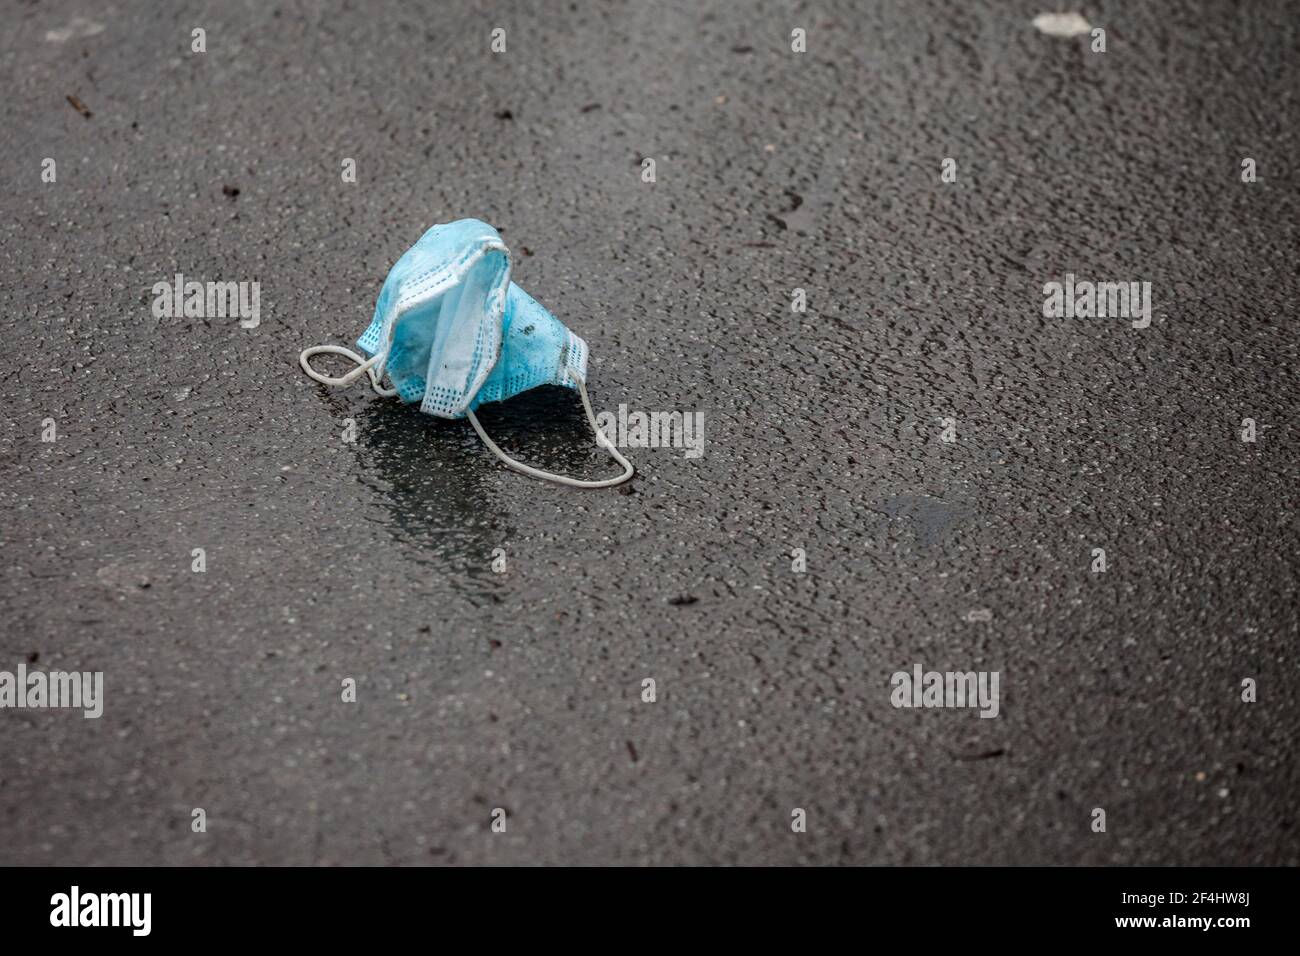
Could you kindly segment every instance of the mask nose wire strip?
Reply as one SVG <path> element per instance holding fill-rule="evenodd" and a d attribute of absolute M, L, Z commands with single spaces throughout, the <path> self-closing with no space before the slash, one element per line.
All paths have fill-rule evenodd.
<path fill-rule="evenodd" d="M 585 411 L 599 445 L 606 449 L 624 468 L 624 472 L 617 477 L 597 480 L 583 480 L 547 472 L 524 464 L 506 455 L 484 431 L 473 411 L 467 409 L 466 414 L 478 435 L 490 451 L 511 468 L 529 476 L 573 487 L 590 489 L 616 486 L 631 478 L 634 473 L 634 467 L 614 446 L 606 437 L 598 426 L 582 379 L 571 369 L 570 374 L 577 383 Z"/>
<path fill-rule="evenodd" d="M 305 373 L 314 380 L 323 384 L 335 387 L 349 386 L 363 374 L 368 374 L 372 387 L 377 394 L 384 397 L 391 397 L 398 394 L 397 389 L 389 389 L 382 386 L 373 368 L 380 358 L 379 354 L 367 359 L 347 348 L 335 345 L 322 345 L 305 348 L 300 354 L 299 362 Z M 335 354 L 343 356 L 354 362 L 358 367 L 339 377 L 331 377 L 315 371 L 310 364 L 310 358 L 318 354 Z"/>

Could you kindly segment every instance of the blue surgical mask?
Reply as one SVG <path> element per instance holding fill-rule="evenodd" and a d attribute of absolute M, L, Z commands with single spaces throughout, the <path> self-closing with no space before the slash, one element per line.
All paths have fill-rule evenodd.
<path fill-rule="evenodd" d="M 307 348 L 300 354 L 300 365 L 312 379 L 333 386 L 347 386 L 366 373 L 376 393 L 419 404 L 423 412 L 445 418 L 468 418 L 487 447 L 510 467 L 525 474 L 576 487 L 597 488 L 618 485 L 632 476 L 633 468 L 598 428 L 585 387 L 588 351 L 586 343 L 510 280 L 510 253 L 496 230 L 482 221 L 465 219 L 434 226 L 394 264 L 381 290 L 371 324 L 356 342 L 366 357 L 334 344 Z M 541 471 L 510 458 L 486 435 L 473 411 L 484 403 L 504 400 L 546 383 L 578 390 L 596 438 L 624 468 L 623 474 L 611 479 L 587 481 Z M 319 353 L 343 354 L 359 366 L 337 379 L 313 370 L 308 359 Z M 392 387 L 381 384 L 386 376 Z"/>

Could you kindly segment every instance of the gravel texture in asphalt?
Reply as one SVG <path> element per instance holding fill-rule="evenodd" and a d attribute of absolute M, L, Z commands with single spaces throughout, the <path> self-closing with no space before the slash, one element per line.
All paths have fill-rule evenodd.
<path fill-rule="evenodd" d="M 0 712 L 0 864 L 1299 863 L 1296 463 L 1300 22 L 1294 2 L 1089 2 L 1079 10 L 1106 38 L 1052 36 L 1032 24 L 1049 2 L 542 2 L 507 6 L 376 2 L 5 3 L 0 53 L 4 217 L 0 221 L 1 435 L 0 670 L 103 672 L 103 713 L 9 707 Z M 468 216 L 491 222 L 513 250 L 514 279 L 591 345 L 590 390 L 597 410 L 701 413 L 704 448 L 627 448 L 639 473 L 623 489 L 576 492 L 506 471 L 463 421 L 439 420 L 361 387 L 328 391 L 297 368 L 303 346 L 356 340 L 391 264 L 432 224 Z M 482 412 L 487 431 L 524 462 L 593 478 L 614 473 L 570 391 L 545 387 Z M 1045 284 L 1075 280 L 1150 283 L 1150 320 L 1045 316 Z M 925 671 L 998 673 L 998 710 L 894 707 L 892 674 Z M 188 280 L 259 283 L 259 319 L 155 316 L 155 284 Z"/>

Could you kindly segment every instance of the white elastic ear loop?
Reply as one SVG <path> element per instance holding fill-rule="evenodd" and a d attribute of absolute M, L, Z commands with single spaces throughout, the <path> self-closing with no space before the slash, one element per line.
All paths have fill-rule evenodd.
<path fill-rule="evenodd" d="M 321 345 L 305 348 L 300 355 L 300 365 L 309 377 L 318 382 L 334 387 L 342 387 L 350 385 L 364 373 L 368 374 L 373 390 L 381 396 L 390 397 L 398 394 L 397 389 L 388 389 L 382 386 L 373 368 L 380 358 L 378 353 L 369 359 L 365 359 L 355 352 L 342 346 L 332 345 Z M 334 354 L 341 355 L 356 363 L 358 367 L 340 377 L 332 377 L 324 375 L 314 370 L 308 360 L 316 354 Z"/>
<path fill-rule="evenodd" d="M 473 412 L 467 409 L 466 414 L 478 435 L 487 447 L 510 468 L 530 476 L 577 488 L 604 488 L 618 485 L 628 480 L 634 473 L 634 467 L 614 446 L 603 433 L 597 423 L 582 378 L 571 368 L 568 373 L 577 383 L 587 417 L 596 436 L 597 443 L 606 449 L 625 469 L 621 475 L 610 479 L 590 480 L 577 479 L 540 470 L 522 463 L 506 455 L 485 432 Z"/>

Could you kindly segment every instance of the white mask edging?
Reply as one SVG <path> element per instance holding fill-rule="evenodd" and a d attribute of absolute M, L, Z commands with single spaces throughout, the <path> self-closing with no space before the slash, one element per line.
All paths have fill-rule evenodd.
<path fill-rule="evenodd" d="M 300 353 L 299 362 L 305 373 L 313 380 L 332 387 L 347 387 L 364 374 L 368 374 L 373 390 L 382 397 L 397 396 L 397 390 L 383 387 L 373 368 L 381 358 L 378 353 L 368 359 L 345 347 L 334 345 L 323 345 L 306 348 Z M 582 377 L 570 366 L 567 370 L 569 376 L 577 383 L 585 413 L 600 446 L 606 450 L 625 470 L 613 479 L 583 480 L 544 471 L 515 460 L 502 451 L 485 432 L 472 410 L 466 409 L 466 414 L 476 432 L 488 449 L 509 467 L 526 475 L 572 487 L 594 489 L 616 486 L 630 479 L 634 473 L 634 467 L 607 438 L 598 426 Z M 358 367 L 340 377 L 326 376 L 314 370 L 309 363 L 310 358 L 318 354 L 338 354 L 355 362 Z"/>

